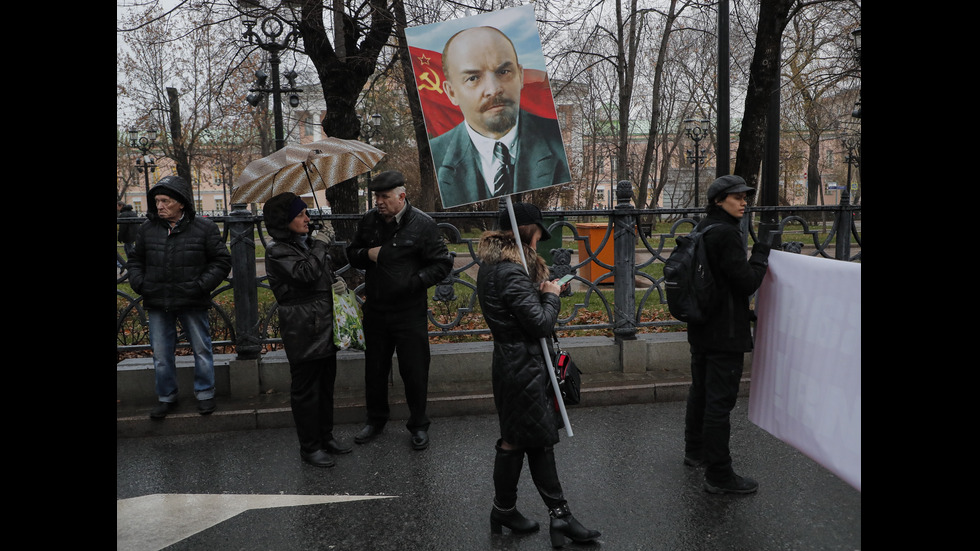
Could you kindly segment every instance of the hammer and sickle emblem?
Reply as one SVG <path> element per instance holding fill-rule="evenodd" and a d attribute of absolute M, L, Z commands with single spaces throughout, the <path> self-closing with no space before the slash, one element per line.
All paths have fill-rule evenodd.
<path fill-rule="evenodd" d="M 427 70 L 423 73 L 419 75 L 419 80 L 424 82 L 428 85 L 421 85 L 417 88 L 424 90 L 428 90 L 435 91 L 441 94 L 443 93 L 441 86 L 441 81 L 438 75 Z"/>

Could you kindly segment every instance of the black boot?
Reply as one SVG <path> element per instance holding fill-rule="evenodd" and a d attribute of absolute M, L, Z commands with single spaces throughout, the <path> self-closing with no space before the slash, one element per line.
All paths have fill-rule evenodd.
<path fill-rule="evenodd" d="M 549 510 L 551 518 L 550 525 L 550 534 L 552 546 L 556 548 L 561 547 L 565 544 L 565 537 L 569 538 L 575 542 L 589 542 L 593 541 L 601 535 L 599 531 L 587 529 L 578 521 L 573 517 L 566 504 L 558 508 Z"/>
<path fill-rule="evenodd" d="M 497 534 L 502 532 L 501 527 L 505 526 L 515 533 L 527 533 L 536 531 L 540 528 L 537 522 L 526 518 L 516 509 L 517 489 L 519 478 L 523 467 L 524 453 L 523 449 L 503 449 L 499 439 L 496 448 L 493 477 L 495 492 L 494 502 L 490 517 L 491 532 Z"/>
<path fill-rule="evenodd" d="M 573 517 L 569 511 L 557 473 L 553 447 L 542 448 L 528 448 L 526 452 L 528 459 L 528 466 L 537 489 L 548 509 L 551 516 L 550 529 L 550 534 L 553 547 L 560 547 L 564 545 L 566 536 L 577 542 L 589 542 L 602 535 L 597 531 L 586 529 Z"/>
<path fill-rule="evenodd" d="M 502 527 L 507 527 L 514 533 L 531 533 L 539 530 L 539 523 L 523 516 L 515 507 L 508 510 L 501 510 L 495 503 L 492 508 L 490 518 L 491 532 L 495 534 L 502 534 Z"/>

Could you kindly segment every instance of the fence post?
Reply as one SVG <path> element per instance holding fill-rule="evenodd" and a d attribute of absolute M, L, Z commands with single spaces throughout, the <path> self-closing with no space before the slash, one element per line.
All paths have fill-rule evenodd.
<path fill-rule="evenodd" d="M 254 217 L 245 204 L 233 204 L 231 213 L 226 222 L 229 226 L 229 230 L 232 259 L 232 281 L 235 306 L 236 355 L 238 360 L 251 360 L 259 357 L 261 347 L 258 332 L 258 308 L 254 232 Z"/>
<path fill-rule="evenodd" d="M 635 280 L 634 276 L 636 235 L 636 224 L 635 207 L 630 203 L 633 195 L 631 182 L 627 180 L 619 180 L 616 192 L 617 204 L 613 211 L 614 236 L 614 313 L 615 317 L 613 330 L 616 342 L 636 339 L 637 326 L 635 300 Z"/>

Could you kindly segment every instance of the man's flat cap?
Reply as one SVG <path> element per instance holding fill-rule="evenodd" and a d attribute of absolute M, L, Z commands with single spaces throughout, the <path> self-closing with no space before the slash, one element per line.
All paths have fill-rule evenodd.
<path fill-rule="evenodd" d="M 378 192 L 389 190 L 399 186 L 405 185 L 405 181 L 403 175 L 398 171 L 385 171 L 372 178 L 371 182 L 368 186 L 369 191 Z"/>

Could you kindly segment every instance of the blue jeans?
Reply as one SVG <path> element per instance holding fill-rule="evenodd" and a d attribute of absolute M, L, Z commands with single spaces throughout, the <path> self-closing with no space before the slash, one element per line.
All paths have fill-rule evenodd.
<path fill-rule="evenodd" d="M 175 355 L 177 338 L 176 323 L 179 320 L 190 341 L 195 359 L 194 374 L 194 395 L 199 400 L 213 399 L 215 392 L 215 379 L 212 348 L 207 310 L 191 310 L 172 312 L 149 310 L 149 334 L 155 372 L 156 393 L 160 402 L 173 402 L 177 400 L 178 386 Z"/>

